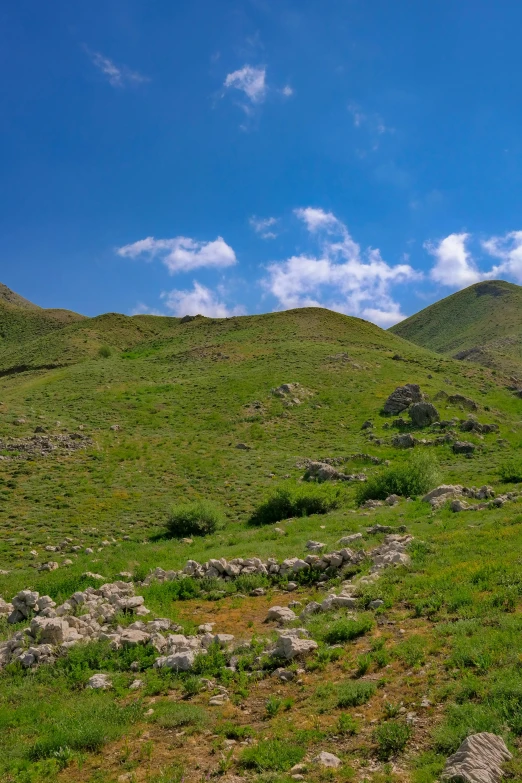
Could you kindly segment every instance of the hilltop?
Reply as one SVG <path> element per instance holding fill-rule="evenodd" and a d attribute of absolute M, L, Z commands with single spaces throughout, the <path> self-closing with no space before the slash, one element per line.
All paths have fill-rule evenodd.
<path fill-rule="evenodd" d="M 6 303 L 6 319 L 29 337 L 0 347 L 0 778 L 8 783 L 194 783 L 215 777 L 227 783 L 286 783 L 299 774 L 308 782 L 435 783 L 449 755 L 471 731 L 491 731 L 503 736 L 515 755 L 509 771 L 520 778 L 522 609 L 519 555 L 522 546 L 519 402 L 491 369 L 431 351 L 365 321 L 318 308 L 221 319 L 107 315 L 75 320 L 33 338 L 19 324 L 41 312 L 35 306 Z M 167 521 L 184 504 L 204 501 L 219 522 L 207 535 L 167 536 Z M 420 410 L 438 414 L 430 425 L 415 424 L 407 411 L 386 415 L 382 407 L 392 391 L 405 384 L 424 400 Z M 426 503 L 414 481 L 425 469 L 432 488 L 450 484 L 449 495 Z M 362 504 L 361 493 L 384 479 L 394 482 L 394 497 Z M 323 484 L 303 479 L 313 460 L 333 479 Z M 335 754 L 339 769 L 325 769 L 312 760 L 323 752 Z M 187 671 L 164 663 L 174 649 Z M 275 516 L 260 522 L 267 500 Z M 396 483 L 401 476 L 409 481 L 407 491 Z M 87 688 L 93 677 L 102 689 Z"/>
<path fill-rule="evenodd" d="M 391 332 L 423 347 L 455 357 L 512 373 L 519 373 L 522 368 L 522 287 L 499 280 L 478 283 L 433 304 L 391 328 Z"/>
<path fill-rule="evenodd" d="M 20 344 L 40 337 L 45 334 L 59 330 L 70 324 L 83 320 L 83 316 L 68 310 L 58 309 L 45 309 L 36 305 L 14 292 L 5 285 L 0 284 L 0 351 L 12 346 L 16 349 Z"/>

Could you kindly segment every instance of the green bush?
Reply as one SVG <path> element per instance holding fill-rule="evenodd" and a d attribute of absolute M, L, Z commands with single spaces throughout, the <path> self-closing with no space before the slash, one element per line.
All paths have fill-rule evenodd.
<path fill-rule="evenodd" d="M 178 505 L 172 509 L 167 521 L 167 531 L 170 536 L 180 538 L 194 535 L 203 536 L 213 533 L 224 524 L 224 514 L 218 507 L 209 501 L 202 500 Z"/>
<path fill-rule="evenodd" d="M 264 525 L 278 522 L 282 520 L 294 517 L 304 517 L 314 514 L 324 514 L 340 506 L 340 489 L 330 485 L 317 485 L 280 486 L 262 503 L 258 507 L 250 519 L 250 523 L 254 525 Z"/>
<path fill-rule="evenodd" d="M 101 346 L 98 352 L 99 357 L 102 358 L 109 358 L 111 354 L 111 350 L 109 346 L 105 345 Z"/>
<path fill-rule="evenodd" d="M 202 707 L 196 705 L 169 701 L 164 701 L 155 703 L 154 713 L 151 717 L 150 720 L 162 727 L 167 729 L 185 727 L 202 728 L 208 721 L 208 717 L 205 711 Z"/>
<path fill-rule="evenodd" d="M 402 464 L 382 470 L 366 482 L 359 485 L 356 491 L 356 500 L 359 505 L 368 499 L 383 500 L 391 494 L 395 494 L 406 497 L 410 497 L 427 493 L 438 481 L 438 464 L 433 455 L 421 452 L 412 455 L 407 461 Z"/>
<path fill-rule="evenodd" d="M 240 762 L 243 767 L 256 770 L 257 772 L 278 771 L 282 772 L 287 771 L 293 766 L 302 760 L 306 752 L 306 747 L 281 740 L 265 740 L 252 747 L 245 749 L 241 755 Z"/>
<path fill-rule="evenodd" d="M 409 725 L 398 721 L 391 720 L 376 728 L 374 735 L 374 739 L 378 744 L 377 754 L 380 759 L 386 761 L 403 750 L 407 742 L 411 735 L 411 729 Z"/>
<path fill-rule="evenodd" d="M 499 468 L 499 475 L 503 483 L 518 483 L 522 482 L 522 460 L 519 458 L 509 460 L 502 463 Z"/>
<path fill-rule="evenodd" d="M 359 706 L 367 702 L 374 694 L 376 690 L 376 686 L 373 682 L 365 681 L 347 681 L 339 686 L 337 694 L 337 706 L 343 708 Z"/>

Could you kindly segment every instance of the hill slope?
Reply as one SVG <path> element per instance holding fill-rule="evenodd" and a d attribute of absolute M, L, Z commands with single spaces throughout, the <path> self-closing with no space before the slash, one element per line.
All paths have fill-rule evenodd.
<path fill-rule="evenodd" d="M 152 667 L 157 653 L 148 643 L 119 649 L 112 632 L 136 618 L 116 613 L 106 639 L 56 651 L 57 661 L 31 668 L 14 661 L 0 670 L 0 778 L 8 783 L 89 783 L 134 780 L 138 783 L 199 783 L 203 779 L 285 782 L 294 763 L 327 750 L 343 760 L 336 780 L 364 780 L 370 783 L 436 783 L 447 757 L 472 730 L 502 732 L 512 747 L 518 743 L 522 642 L 519 553 L 522 546 L 521 499 L 459 515 L 413 498 L 377 508 L 359 508 L 354 499 L 359 482 L 344 481 L 320 487 L 302 482 L 306 459 L 330 458 L 346 473 L 380 474 L 389 459 L 392 469 L 412 470 L 410 450 L 393 447 L 400 426 L 418 437 L 413 453 L 433 455 L 440 464 L 441 483 L 494 486 L 501 493 L 498 463 L 514 456 L 521 440 L 519 401 L 507 392 L 488 369 L 436 354 L 361 320 L 313 307 L 291 311 L 227 319 L 134 317 L 110 314 L 72 324 L 19 346 L 0 346 L 0 367 L 14 370 L 15 355 L 27 365 L 0 377 L 0 596 L 8 599 L 27 586 L 58 603 L 99 582 L 128 579 L 156 617 L 168 618 L 192 636 L 203 622 L 245 644 L 236 654 L 213 646 L 190 673 Z M 305 574 L 293 593 L 287 581 L 251 574 L 232 579 L 154 581 L 148 586 L 145 577 L 156 568 L 181 569 L 188 559 L 307 557 L 307 540 L 318 540 L 332 553 L 346 534 L 360 534 L 350 545 L 369 553 L 384 540 L 375 523 L 412 533 L 410 565 L 386 569 L 375 583 L 366 556 L 341 577 L 356 581 L 355 603 L 296 621 L 320 644 L 314 653 L 287 663 L 291 683 L 270 675 L 281 664 L 269 653 L 274 626 L 264 622 L 268 608 L 297 600 L 302 607 L 341 589 L 339 574 Z M 248 524 L 250 514 L 275 488 L 332 493 L 339 505 L 328 513 L 288 518 L 258 528 Z M 447 423 L 419 431 L 381 415 L 382 404 L 396 385 L 418 382 Z M 224 525 L 206 537 L 167 539 L 162 536 L 171 505 L 203 498 L 221 506 Z M 498 428 L 460 434 L 460 420 L 468 417 L 458 393 L 475 400 L 477 419 Z M 85 686 L 94 673 L 109 673 L 114 688 L 96 693 Z M 0 617 L 0 642 L 18 630 L 23 644 L 29 619 L 12 626 Z M 472 457 L 451 450 L 452 438 L 465 438 L 476 446 Z M 328 778 L 318 765 L 307 765 L 307 783 L 323 783 Z M 66 622 L 79 625 L 83 609 L 70 607 Z M 284 383 L 300 384 L 286 394 L 273 391 Z M 520 780 L 520 753 L 511 772 Z"/>
<path fill-rule="evenodd" d="M 391 328 L 391 332 L 423 347 L 455 357 L 517 373 L 522 367 L 522 287 L 501 280 L 478 283 L 437 302 Z"/>
<path fill-rule="evenodd" d="M 0 283 L 0 348 L 4 348 L 8 345 L 12 345 L 16 349 L 21 343 L 61 329 L 70 324 L 80 321 L 85 320 L 83 316 L 68 310 L 58 309 L 44 309 L 23 298 L 4 285 Z"/>

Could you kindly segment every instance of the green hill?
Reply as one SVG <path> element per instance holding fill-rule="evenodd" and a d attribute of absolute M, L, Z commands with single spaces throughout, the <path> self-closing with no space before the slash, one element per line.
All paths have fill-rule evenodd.
<path fill-rule="evenodd" d="M 522 370 L 522 287 L 500 280 L 477 283 L 430 306 L 392 327 L 391 332 L 421 346 L 442 353 L 515 374 Z"/>
<path fill-rule="evenodd" d="M 25 299 L 9 289 L 6 285 L 0 284 L 0 351 L 11 345 L 15 348 L 26 341 L 35 339 L 47 334 L 61 329 L 70 324 L 84 320 L 85 317 L 71 311 L 59 309 L 47 309 L 41 308 Z"/>
<path fill-rule="evenodd" d="M 465 513 L 453 513 L 448 503 L 432 510 L 412 484 L 395 505 L 360 506 L 356 492 L 380 481 L 414 480 L 426 462 L 438 467 L 430 482 L 492 487 L 501 496 L 522 480 L 520 403 L 490 369 L 435 353 L 365 321 L 317 308 L 225 319 L 106 315 L 67 324 L 23 341 L 0 344 L 0 597 L 8 600 L 27 587 L 60 604 L 78 591 L 125 578 L 153 613 L 137 619 L 167 618 L 195 637 L 202 622 L 244 644 L 234 655 L 214 643 L 189 673 L 152 667 L 159 651 L 148 643 L 119 647 L 114 635 L 137 618 L 125 610 L 103 625 L 105 638 L 68 648 L 50 645 L 54 662 L 34 666 L 11 660 L 0 672 L 0 779 L 9 783 L 179 783 L 215 779 L 285 783 L 294 764 L 326 750 L 341 758 L 342 766 L 330 775 L 314 763 L 307 766 L 307 782 L 364 780 L 370 783 L 436 783 L 447 757 L 471 731 L 502 733 L 515 754 L 510 777 L 522 780 L 519 745 L 522 642 L 520 556 L 522 545 L 522 497 L 496 498 Z M 346 534 L 360 534 L 348 544 L 362 555 L 344 574 L 312 568 L 290 581 L 257 574 L 146 583 L 154 569 L 181 569 L 188 560 L 308 557 L 310 539 L 332 553 Z M 269 607 L 293 605 L 297 616 L 307 604 L 341 591 L 343 579 L 356 581 L 353 607 L 345 605 L 292 621 L 291 627 L 303 626 L 318 646 L 314 653 L 285 662 L 270 655 L 276 625 L 264 622 Z M 422 429 L 382 413 L 383 402 L 398 385 L 418 383 L 446 423 Z M 222 525 L 206 537 L 166 538 L 166 522 L 174 505 L 204 500 L 222 513 Z M 389 530 L 411 533 L 410 564 L 386 568 L 373 583 L 371 553 Z M 308 496 L 325 500 L 324 507 L 282 509 L 277 522 L 255 527 L 250 520 L 266 499 Z M 320 485 L 303 481 L 306 461 L 326 458 L 346 474 L 366 473 L 369 482 L 342 481 Z M 24 645 L 30 617 L 13 626 L 0 616 L 0 644 L 15 633 L 13 651 Z M 13 328 L 39 309 L 7 302 Z M 113 688 L 95 692 L 85 686 L 94 673 L 109 673 Z M 396 434 L 414 436 L 414 449 L 396 448 Z M 67 622 L 81 624 L 80 604 L 67 608 Z M 452 449 L 455 438 L 473 444 L 470 456 Z M 289 682 L 275 676 L 283 664 Z M 40 571 L 50 560 L 59 567 Z M 478 421 L 468 419 L 470 405 Z"/>

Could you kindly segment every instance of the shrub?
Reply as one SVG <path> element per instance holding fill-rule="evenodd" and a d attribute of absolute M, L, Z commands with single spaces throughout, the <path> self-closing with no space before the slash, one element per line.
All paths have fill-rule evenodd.
<path fill-rule="evenodd" d="M 254 525 L 264 525 L 274 523 L 293 517 L 304 517 L 314 514 L 323 514 L 340 507 L 340 489 L 331 485 L 304 485 L 300 486 L 280 486 L 262 503 L 258 507 L 250 519 L 250 523 Z"/>
<path fill-rule="evenodd" d="M 499 468 L 499 475 L 503 483 L 518 483 L 522 482 L 522 459 L 511 459 L 501 464 Z"/>
<path fill-rule="evenodd" d="M 373 682 L 365 681 L 347 681 L 339 686 L 337 696 L 337 706 L 343 708 L 359 706 L 367 702 L 374 694 L 376 690 L 376 686 Z"/>
<path fill-rule="evenodd" d="M 376 728 L 374 734 L 374 738 L 378 745 L 377 754 L 380 759 L 386 761 L 392 756 L 402 751 L 411 735 L 411 729 L 409 725 L 398 721 L 391 720 Z"/>
<path fill-rule="evenodd" d="M 306 747 L 281 740 L 265 740 L 252 747 L 245 749 L 241 755 L 240 762 L 243 767 L 256 770 L 257 772 L 276 771 L 282 772 L 287 771 L 293 766 L 302 760 L 306 752 Z"/>
<path fill-rule="evenodd" d="M 109 346 L 105 345 L 101 346 L 98 352 L 99 357 L 102 358 L 109 358 L 111 354 L 111 350 Z"/>
<path fill-rule="evenodd" d="M 356 500 L 360 504 L 369 499 L 382 500 L 392 494 L 410 497 L 426 493 L 438 481 L 438 464 L 433 455 L 421 452 L 412 455 L 405 463 L 393 467 L 385 468 L 366 482 L 359 485 L 356 491 Z"/>
<path fill-rule="evenodd" d="M 181 504 L 173 508 L 167 520 L 167 530 L 170 536 L 179 538 L 194 535 L 204 536 L 215 532 L 224 522 L 224 516 L 221 510 L 215 505 L 209 501 L 196 501 L 188 503 Z"/>

